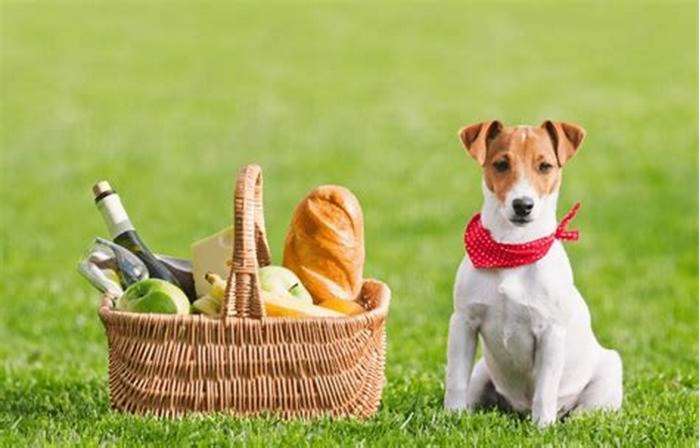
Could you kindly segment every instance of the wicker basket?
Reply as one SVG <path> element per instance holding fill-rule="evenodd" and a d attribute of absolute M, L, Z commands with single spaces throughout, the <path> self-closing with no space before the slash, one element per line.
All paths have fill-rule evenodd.
<path fill-rule="evenodd" d="M 261 302 L 257 267 L 270 264 L 270 255 L 265 233 L 262 204 L 262 175 L 260 167 L 251 164 L 241 169 L 235 189 L 233 264 L 219 319 L 199 315 L 185 316 L 127 313 L 114 310 L 109 297 L 103 297 L 99 313 L 106 330 L 109 348 L 109 377 L 110 399 L 113 408 L 135 413 L 162 416 L 178 416 L 194 412 L 225 412 L 241 416 L 272 412 L 287 417 L 325 415 L 368 417 L 377 411 L 384 385 L 385 325 L 390 298 L 390 288 L 378 281 L 365 279 L 359 300 L 368 311 L 360 315 L 340 318 L 267 318 Z"/>

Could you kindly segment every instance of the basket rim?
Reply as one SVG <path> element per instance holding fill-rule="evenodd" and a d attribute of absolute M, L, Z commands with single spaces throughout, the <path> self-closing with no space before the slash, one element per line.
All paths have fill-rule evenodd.
<path fill-rule="evenodd" d="M 381 287 L 378 292 L 379 298 L 377 306 L 366 312 L 353 316 L 331 317 L 277 317 L 265 316 L 258 318 L 232 316 L 225 321 L 218 316 L 210 316 L 199 314 L 190 314 L 184 315 L 149 313 L 140 313 L 120 311 L 113 308 L 112 296 L 106 293 L 101 296 L 98 312 L 101 318 L 117 318 L 124 321 L 138 322 L 144 324 L 168 322 L 204 322 L 211 323 L 218 322 L 224 325 L 233 323 L 252 322 L 268 323 L 272 324 L 293 323 L 297 324 L 306 322 L 311 323 L 326 322 L 336 324 L 346 324 L 365 321 L 367 322 L 387 316 L 391 299 L 391 291 L 387 284 L 379 280 L 369 278 L 363 280 L 363 288 L 367 285 L 377 285 Z"/>

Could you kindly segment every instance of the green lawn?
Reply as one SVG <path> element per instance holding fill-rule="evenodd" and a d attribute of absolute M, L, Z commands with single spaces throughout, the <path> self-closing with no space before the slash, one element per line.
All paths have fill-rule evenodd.
<path fill-rule="evenodd" d="M 561 445 L 696 446 L 698 433 L 698 211 L 697 8 L 695 4 L 524 3 L 506 5 L 377 3 L 330 5 L 282 4 L 190 7 L 183 3 L 150 8 L 133 1 L 110 5 L 2 3 L 1 193 L 2 221 L 0 296 L 0 446 L 97 444 L 158 445 L 233 443 L 244 445 L 445 445 L 506 446 Z M 266 216 L 274 260 L 279 263 L 288 221 L 298 200 L 311 188 L 322 183 L 345 184 L 360 197 L 366 217 L 367 275 L 385 280 L 394 292 L 388 326 L 387 383 L 380 412 L 369 421 L 331 420 L 284 422 L 274 418 L 239 420 L 217 415 L 169 422 L 123 415 L 108 410 L 106 339 L 97 315 L 98 295 L 75 271 L 75 263 L 93 237 L 107 233 L 89 193 L 93 181 L 107 177 L 119 191 L 143 237 L 157 251 L 187 257 L 190 243 L 227 225 L 231 218 L 231 192 L 236 170 L 249 161 L 264 166 Z M 548 118 L 577 122 L 589 131 L 584 147 L 567 168 L 560 201 L 562 211 L 579 199 L 584 204 L 574 224 L 584 233 L 580 243 L 567 245 L 578 285 L 589 305 L 598 339 L 621 352 L 625 369 L 625 403 L 621 414 L 583 416 L 540 432 L 529 421 L 493 412 L 458 416 L 441 411 L 447 330 L 454 273 L 463 253 L 461 234 L 466 220 L 481 206 L 480 171 L 460 147 L 456 134 L 461 125 L 490 118 L 535 125 Z"/>

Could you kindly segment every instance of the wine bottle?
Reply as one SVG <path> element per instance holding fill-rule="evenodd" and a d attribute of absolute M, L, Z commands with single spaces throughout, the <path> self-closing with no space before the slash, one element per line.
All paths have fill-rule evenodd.
<path fill-rule="evenodd" d="M 141 259 L 148 269 L 151 278 L 158 278 L 169 282 L 179 287 L 181 286 L 176 278 L 161 261 L 157 259 L 140 238 L 128 216 L 122 204 L 119 196 L 107 181 L 99 181 L 93 187 L 95 202 L 107 225 L 110 236 L 114 242 L 127 249 Z"/>

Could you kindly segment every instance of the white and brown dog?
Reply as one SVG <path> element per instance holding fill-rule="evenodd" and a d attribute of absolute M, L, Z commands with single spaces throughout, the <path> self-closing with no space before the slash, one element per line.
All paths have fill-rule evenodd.
<path fill-rule="evenodd" d="M 569 261 L 560 240 L 575 239 L 577 234 L 564 229 L 566 222 L 557 226 L 556 207 L 562 167 L 574 154 L 584 139 L 585 131 L 578 126 L 560 122 L 547 121 L 539 127 L 524 126 L 508 127 L 496 120 L 464 127 L 458 135 L 471 156 L 482 166 L 484 202 L 481 214 L 472 219 L 465 234 L 467 253 L 458 269 L 454 291 L 454 311 L 450 320 L 444 405 L 447 410 L 464 410 L 496 406 L 531 415 L 537 425 L 544 426 L 567 414 L 599 409 L 619 410 L 622 400 L 622 363 L 617 351 L 602 348 L 593 333 L 587 305 L 575 286 Z M 474 365 L 478 335 L 482 338 L 483 358 Z M 576 207 L 565 221 L 573 217 Z"/>

